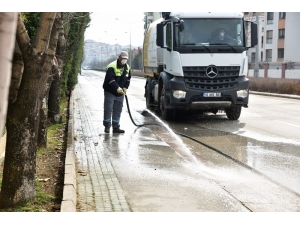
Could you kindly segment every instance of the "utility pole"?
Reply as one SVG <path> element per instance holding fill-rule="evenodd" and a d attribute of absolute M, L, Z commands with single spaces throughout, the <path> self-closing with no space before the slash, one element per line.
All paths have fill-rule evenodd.
<path fill-rule="evenodd" d="M 258 16 L 259 12 L 256 12 L 256 16 L 257 30 L 258 42 L 256 46 L 255 60 L 255 64 L 254 77 L 257 78 L 259 77 L 259 14 Z"/>
<path fill-rule="evenodd" d="M 131 67 L 132 58 L 131 53 L 131 22 L 130 25 L 130 47 L 129 56 L 130 62 L 129 60 L 130 64 L 130 69 Z"/>

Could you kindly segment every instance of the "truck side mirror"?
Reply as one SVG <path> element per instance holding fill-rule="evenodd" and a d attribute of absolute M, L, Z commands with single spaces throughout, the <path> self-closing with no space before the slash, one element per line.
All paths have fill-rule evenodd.
<path fill-rule="evenodd" d="M 161 24 L 157 24 L 156 29 L 157 29 L 156 31 L 157 35 L 156 33 L 157 38 L 156 41 L 156 45 L 162 48 L 164 47 L 164 32 L 163 27 L 164 29 L 164 24 L 160 23 Z"/>
<path fill-rule="evenodd" d="M 178 24 L 175 25 L 178 26 L 179 31 L 182 32 L 184 29 L 184 21 L 182 20 L 180 20 Z"/>
<path fill-rule="evenodd" d="M 247 48 L 251 48 L 258 44 L 258 39 L 257 24 L 251 21 L 245 21 L 245 32 L 246 42 L 246 46 Z"/>
<path fill-rule="evenodd" d="M 258 44 L 258 37 L 257 28 L 257 24 L 253 22 L 251 22 L 251 47 L 253 47 Z"/>

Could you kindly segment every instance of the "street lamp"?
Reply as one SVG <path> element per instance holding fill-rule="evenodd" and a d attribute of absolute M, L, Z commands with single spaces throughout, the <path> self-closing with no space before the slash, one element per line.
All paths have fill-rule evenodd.
<path fill-rule="evenodd" d="M 129 57 L 129 65 L 131 69 L 131 24 L 133 23 L 129 23 L 130 27 L 130 44 Z M 117 18 L 115 18 L 116 20 L 120 21 L 122 21 Z M 123 20 L 122 22 L 124 22 Z"/>
<path fill-rule="evenodd" d="M 130 34 L 130 43 L 129 58 L 129 64 L 131 69 L 132 54 L 131 51 L 131 24 L 138 22 L 141 22 L 145 20 L 141 20 L 133 22 L 129 23 L 131 22 L 127 22 L 117 19 L 119 18 L 114 18 L 119 21 L 124 22 L 130 25 L 130 32 L 129 30 Z"/>
<path fill-rule="evenodd" d="M 116 57 L 118 57 L 117 50 L 117 39 L 115 39 L 116 43 Z"/>

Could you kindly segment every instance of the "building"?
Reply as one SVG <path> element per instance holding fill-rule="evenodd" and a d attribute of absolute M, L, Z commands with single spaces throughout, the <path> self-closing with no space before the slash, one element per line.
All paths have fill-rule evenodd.
<path fill-rule="evenodd" d="M 258 39 L 259 47 L 259 62 L 277 63 L 288 62 L 300 62 L 300 46 L 298 42 L 300 35 L 300 31 L 299 27 L 300 21 L 300 12 L 259 12 L 259 41 Z M 244 16 L 245 20 L 256 21 L 256 12 L 244 12 Z M 255 48 L 250 48 L 248 52 L 249 63 L 255 63 Z"/>

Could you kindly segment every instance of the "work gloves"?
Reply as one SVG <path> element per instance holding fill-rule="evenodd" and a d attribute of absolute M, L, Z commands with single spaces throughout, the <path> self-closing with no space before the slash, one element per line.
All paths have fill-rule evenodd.
<path fill-rule="evenodd" d="M 119 87 L 118 87 L 117 91 L 120 95 L 121 94 L 125 95 L 126 93 L 127 92 L 124 93 L 123 89 Z"/>

